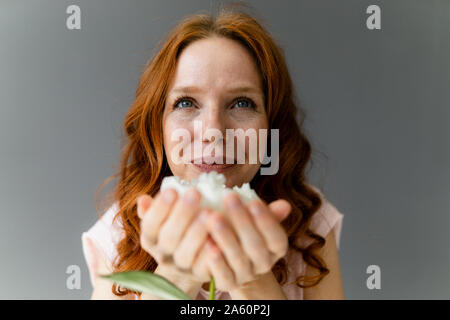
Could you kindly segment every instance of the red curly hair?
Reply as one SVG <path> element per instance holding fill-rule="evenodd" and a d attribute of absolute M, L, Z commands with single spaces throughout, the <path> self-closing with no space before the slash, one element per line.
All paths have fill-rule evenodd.
<path fill-rule="evenodd" d="M 125 237 L 117 245 L 117 256 L 113 264 L 114 273 L 133 270 L 143 270 L 154 272 L 157 266 L 155 259 L 140 247 L 140 220 L 137 215 L 136 197 L 145 193 L 153 196 L 158 192 L 163 178 L 172 175 L 163 149 L 162 116 L 169 84 L 174 74 L 178 57 L 183 49 L 194 41 L 214 36 L 225 37 L 237 41 L 246 47 L 253 56 L 262 75 L 269 129 L 274 128 L 279 129 L 279 171 L 274 175 L 260 175 L 258 172 L 249 184 L 267 204 L 282 197 L 292 204 L 292 213 L 281 223 L 288 235 L 290 248 L 301 252 L 306 263 L 319 271 L 318 275 L 306 280 L 304 275 L 297 278 L 295 282 L 299 287 L 306 288 L 317 285 L 329 272 L 322 258 L 315 251 L 325 245 L 325 239 L 311 231 L 309 227 L 312 218 L 321 206 L 322 201 L 319 193 L 306 183 L 305 170 L 311 156 L 311 144 L 300 129 L 305 117 L 304 111 L 297 107 L 291 80 L 282 51 L 269 34 L 255 18 L 245 12 L 222 9 L 217 16 L 209 14 L 199 14 L 187 17 L 170 32 L 155 56 L 150 59 L 140 77 L 136 92 L 136 98 L 125 116 L 124 127 L 126 134 L 126 143 L 122 149 L 120 169 L 102 184 L 96 194 L 106 183 L 114 178 L 120 177 L 120 181 L 112 194 L 112 202 L 118 202 L 119 210 L 113 219 L 121 219 Z M 272 270 L 281 286 L 287 281 L 287 265 L 285 259 L 280 259 L 274 266 Z M 308 236 L 314 241 L 305 248 L 299 247 L 295 240 L 304 235 Z M 112 292 L 120 296 L 130 293 L 141 294 L 136 292 L 113 285 Z M 297 112 L 301 112 L 300 123 L 296 122 Z M 311 284 L 300 284 L 302 280 Z"/>

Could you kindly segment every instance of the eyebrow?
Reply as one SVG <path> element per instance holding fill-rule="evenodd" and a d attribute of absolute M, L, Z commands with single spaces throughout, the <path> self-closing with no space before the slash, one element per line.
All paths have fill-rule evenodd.
<path fill-rule="evenodd" d="M 175 87 L 175 88 L 171 90 L 171 92 L 176 93 L 193 93 L 202 92 L 202 89 L 198 87 L 194 86 L 182 86 L 180 87 Z M 241 87 L 237 87 L 226 90 L 229 93 L 243 92 L 250 93 L 254 93 L 258 94 L 262 92 L 258 89 L 258 88 L 250 86 L 245 86 Z"/>

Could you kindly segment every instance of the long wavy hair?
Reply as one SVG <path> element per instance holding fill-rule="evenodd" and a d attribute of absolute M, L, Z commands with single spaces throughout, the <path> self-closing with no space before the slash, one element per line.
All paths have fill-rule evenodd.
<path fill-rule="evenodd" d="M 319 271 L 319 275 L 307 279 L 304 274 L 296 278 L 295 283 L 302 288 L 315 287 L 329 272 L 324 261 L 316 252 L 325 245 L 325 239 L 308 229 L 312 218 L 322 205 L 320 194 L 307 184 L 305 171 L 311 157 L 312 148 L 310 143 L 301 129 L 306 113 L 298 107 L 283 52 L 259 21 L 248 13 L 222 8 L 216 15 L 205 13 L 188 16 L 175 27 L 159 45 L 159 50 L 148 61 L 140 77 L 136 92 L 136 97 L 124 118 L 125 144 L 122 148 L 120 168 L 100 186 L 95 195 L 95 202 L 97 207 L 97 194 L 104 185 L 113 179 L 120 177 L 119 182 L 111 194 L 110 202 L 117 202 L 119 209 L 113 220 L 120 219 L 125 236 L 117 243 L 117 256 L 113 263 L 114 272 L 137 270 L 154 271 L 158 265 L 155 259 L 140 247 L 140 220 L 137 215 L 136 197 L 145 193 L 153 196 L 158 192 L 163 178 L 172 174 L 167 161 L 163 146 L 162 116 L 169 84 L 174 75 L 177 59 L 184 48 L 195 41 L 213 36 L 225 37 L 237 41 L 247 48 L 254 57 L 262 77 L 269 128 L 279 129 L 279 171 L 274 175 L 261 175 L 257 173 L 250 183 L 261 198 L 268 203 L 280 198 L 286 199 L 292 206 L 291 214 L 281 223 L 288 235 L 289 247 L 301 253 L 306 263 Z M 287 281 L 287 262 L 282 258 L 271 269 L 281 286 Z M 116 295 L 120 296 L 132 293 L 140 295 L 140 293 L 113 285 L 112 292 Z M 295 240 L 306 235 L 312 239 L 312 243 L 305 248 L 299 246 Z"/>

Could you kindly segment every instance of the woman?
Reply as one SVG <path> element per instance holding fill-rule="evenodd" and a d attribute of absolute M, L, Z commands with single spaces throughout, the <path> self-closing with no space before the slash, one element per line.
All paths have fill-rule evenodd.
<path fill-rule="evenodd" d="M 306 182 L 305 167 L 310 159 L 311 147 L 296 121 L 297 110 L 291 81 L 282 52 L 264 28 L 252 17 L 244 13 L 223 10 L 217 17 L 198 15 L 187 18 L 174 28 L 156 56 L 150 60 L 140 78 L 135 100 L 126 116 L 125 127 L 128 140 L 122 156 L 120 180 L 114 195 L 115 202 L 97 223 L 81 237 L 94 288 L 92 299 L 158 299 L 153 296 L 120 288 L 95 275 L 132 270 L 146 270 L 164 276 L 195 299 L 207 299 L 208 281 L 212 275 L 215 279 L 218 299 L 344 299 L 338 254 L 338 247 L 343 215 L 323 197 L 320 191 Z M 260 174 L 261 162 L 249 163 L 250 149 L 245 147 L 245 163 L 211 164 L 204 157 L 198 162 L 176 162 L 173 157 L 178 146 L 173 137 L 175 130 L 183 129 L 190 134 L 189 145 L 206 147 L 217 144 L 217 140 L 195 131 L 195 122 L 202 125 L 201 133 L 212 129 L 226 136 L 226 129 L 279 130 L 279 167 L 275 175 Z M 181 197 L 173 190 L 159 191 L 162 179 L 173 174 L 188 181 L 211 169 L 225 175 L 228 187 L 249 182 L 263 201 L 254 200 L 245 205 L 232 193 L 224 199 L 227 220 L 218 211 L 200 209 L 201 194 L 193 189 Z M 216 149 L 212 160 L 224 160 L 228 156 L 225 150 Z"/>

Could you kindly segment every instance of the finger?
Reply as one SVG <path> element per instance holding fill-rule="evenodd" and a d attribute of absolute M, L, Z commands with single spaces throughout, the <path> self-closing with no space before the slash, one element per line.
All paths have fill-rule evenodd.
<path fill-rule="evenodd" d="M 141 221 L 141 244 L 144 249 L 148 249 L 156 244 L 158 237 L 160 227 L 172 208 L 173 204 L 177 198 L 177 192 L 173 189 L 166 189 L 165 191 L 159 192 L 153 201 L 151 206 Z"/>
<path fill-rule="evenodd" d="M 214 279 L 217 288 L 228 291 L 233 290 L 237 288 L 234 277 L 233 273 L 230 268 L 225 261 L 218 247 L 210 242 L 209 241 L 206 247 L 208 251 L 208 265 Z"/>
<path fill-rule="evenodd" d="M 172 255 L 182 238 L 188 226 L 193 219 L 195 214 L 197 214 L 199 208 L 201 196 L 200 192 L 194 188 L 187 190 L 175 204 L 170 215 L 164 223 L 161 228 L 158 240 L 158 245 L 163 253 L 167 255 Z"/>
<path fill-rule="evenodd" d="M 262 203 L 261 201 L 257 200 L 253 200 L 248 203 L 248 207 L 250 212 L 254 218 L 253 220 L 257 227 L 257 228 L 263 236 L 266 245 L 269 249 L 274 255 L 277 260 L 282 257 L 287 253 L 288 246 L 288 242 L 286 232 L 271 212 L 269 208 Z"/>
<path fill-rule="evenodd" d="M 146 194 L 142 195 L 140 195 L 137 199 L 137 213 L 139 218 L 142 219 L 147 211 L 151 205 L 152 199 L 152 197 Z"/>
<path fill-rule="evenodd" d="M 203 209 L 205 210 L 200 211 L 198 215 L 187 230 L 184 236 L 180 242 L 174 253 L 174 261 L 177 267 L 184 269 L 190 269 L 192 266 L 196 256 L 207 239 L 208 233 L 206 229 L 205 223 L 207 219 L 208 213 L 208 209 Z"/>
<path fill-rule="evenodd" d="M 201 248 L 199 253 L 194 260 L 194 262 L 191 268 L 192 272 L 196 277 L 198 279 L 203 282 L 206 282 L 210 280 L 211 274 L 209 270 L 208 263 L 208 252 L 206 246 L 207 242 L 205 242 Z"/>
<path fill-rule="evenodd" d="M 252 265 L 250 259 L 247 257 L 230 225 L 225 220 L 219 212 L 213 212 L 208 221 L 208 230 L 220 249 L 223 253 L 228 264 L 232 269 L 235 275 L 237 283 L 242 284 L 247 282 L 253 279 L 253 274 Z"/>
<path fill-rule="evenodd" d="M 276 220 L 280 222 L 284 220 L 290 213 L 292 208 L 289 202 L 283 199 L 279 199 L 275 201 L 274 201 L 269 204 L 269 208 L 276 219 Z"/>
<path fill-rule="evenodd" d="M 226 208 L 233 227 L 246 254 L 251 260 L 254 268 L 254 272 L 258 274 L 267 272 L 272 266 L 272 258 L 263 238 L 259 233 L 252 220 L 253 220 L 237 194 L 231 193 L 225 197 L 224 202 Z"/>

